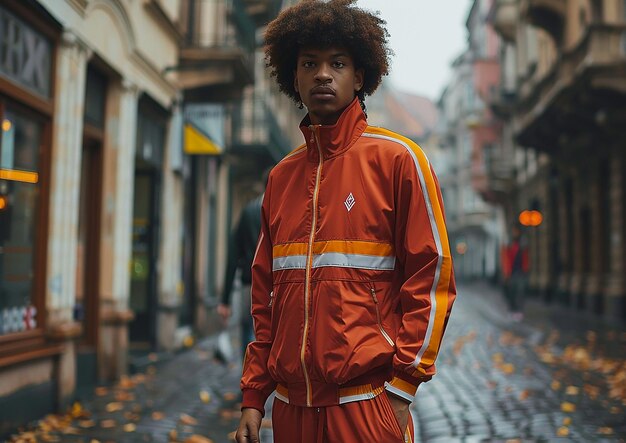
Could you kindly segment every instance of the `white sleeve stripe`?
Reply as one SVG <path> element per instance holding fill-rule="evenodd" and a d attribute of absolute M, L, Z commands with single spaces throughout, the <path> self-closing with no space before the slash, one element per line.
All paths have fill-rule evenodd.
<path fill-rule="evenodd" d="M 413 363 L 413 367 L 418 367 L 423 356 L 430 344 L 434 324 L 437 305 L 436 296 L 436 289 L 438 285 L 442 266 L 443 256 L 441 240 L 439 232 L 433 212 L 432 203 L 422 170 L 419 165 L 419 162 L 412 148 L 405 142 L 392 137 L 377 134 L 367 133 L 362 133 L 364 137 L 383 139 L 397 143 L 403 146 L 410 154 L 414 162 L 419 178 L 426 205 L 434 240 L 436 245 L 438 256 L 437 264 L 432 286 L 430 292 L 430 299 L 431 305 L 428 320 L 428 325 L 422 346 L 418 352 Z"/>

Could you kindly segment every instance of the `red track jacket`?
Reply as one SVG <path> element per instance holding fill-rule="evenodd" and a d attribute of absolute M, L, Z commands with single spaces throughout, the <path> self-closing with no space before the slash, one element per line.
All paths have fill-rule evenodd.
<path fill-rule="evenodd" d="M 356 98 L 333 127 L 301 124 L 306 143 L 285 157 L 271 172 L 262 207 L 262 228 L 252 269 L 252 309 L 256 339 L 248 346 L 242 377 L 243 407 L 253 407 L 263 412 L 266 399 L 275 390 L 278 399 L 300 406 L 321 407 L 372 398 L 386 389 L 412 402 L 419 382 L 428 380 L 435 374 L 435 362 L 456 292 L 441 195 L 436 177 L 422 150 L 410 140 L 387 130 L 369 126 Z"/>

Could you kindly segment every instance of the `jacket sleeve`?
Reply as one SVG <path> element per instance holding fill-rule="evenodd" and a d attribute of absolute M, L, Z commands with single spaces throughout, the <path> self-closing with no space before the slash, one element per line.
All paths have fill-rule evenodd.
<path fill-rule="evenodd" d="M 272 343 L 271 338 L 271 308 L 270 303 L 273 284 L 272 273 L 272 244 L 270 236 L 268 221 L 271 179 L 263 200 L 261 211 L 261 229 L 252 266 L 251 310 L 254 324 L 255 340 L 248 345 L 243 365 L 243 373 L 241 381 L 241 388 L 243 392 L 242 408 L 254 408 L 264 414 L 264 405 L 266 400 L 275 388 L 276 384 L 271 378 L 267 371 L 267 363 Z"/>
<path fill-rule="evenodd" d="M 412 145 L 406 156 L 399 162 L 395 184 L 396 222 L 395 242 L 396 254 L 404 276 L 399 296 L 402 313 L 402 320 L 396 341 L 397 350 L 393 362 L 393 377 L 386 388 L 389 392 L 409 402 L 413 400 L 419 384 L 432 378 L 436 371 L 435 363 L 456 293 L 452 261 L 446 228 L 442 198 L 437 178 L 424 154 L 418 146 Z"/>

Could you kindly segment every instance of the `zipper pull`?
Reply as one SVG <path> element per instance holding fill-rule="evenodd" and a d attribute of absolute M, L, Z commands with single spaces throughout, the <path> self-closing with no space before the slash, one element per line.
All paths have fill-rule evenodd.
<path fill-rule="evenodd" d="M 268 306 L 268 307 L 272 307 L 274 294 L 273 295 L 273 291 L 271 291 L 270 294 L 270 300 Z"/>
<path fill-rule="evenodd" d="M 371 286 L 370 290 L 372 297 L 376 305 L 377 303 L 378 305 L 378 300 L 377 298 L 375 289 L 372 287 Z"/>

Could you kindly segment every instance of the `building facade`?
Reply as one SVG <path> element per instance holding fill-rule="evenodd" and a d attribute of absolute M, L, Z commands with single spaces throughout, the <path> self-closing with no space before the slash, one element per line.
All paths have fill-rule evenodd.
<path fill-rule="evenodd" d="M 623 152 L 626 81 L 626 49 L 625 45 L 626 3 L 620 0 L 571 0 L 551 1 L 529 0 L 495 2 L 491 20 L 506 43 L 501 56 L 508 73 L 492 106 L 503 115 L 508 146 L 518 144 L 517 152 L 522 151 L 513 165 L 513 186 L 510 191 L 515 207 L 510 216 L 527 207 L 543 213 L 543 224 L 531 230 L 531 286 L 546 299 L 612 319 L 626 319 L 625 255 L 626 251 L 624 213 L 625 197 L 624 187 L 625 161 Z"/>
<path fill-rule="evenodd" d="M 260 178 L 261 170 L 238 173 L 240 136 L 236 110 L 247 95 L 260 96 L 253 86 L 256 78 L 265 75 L 258 58 L 259 31 L 280 9 L 283 2 L 250 0 L 6 0 L 0 2 L 0 337 L 0 435 L 29 420 L 66 406 L 83 389 L 89 391 L 96 381 L 113 380 L 126 373 L 134 357 L 174 350 L 215 329 L 214 312 L 222 281 L 231 216 L 231 196 L 242 194 L 232 188 L 242 175 L 254 174 Z M 286 128 L 294 126 L 292 112 L 270 92 L 264 91 L 269 113 Z M 261 148 L 274 153 L 274 163 L 291 143 L 265 137 Z"/>
<path fill-rule="evenodd" d="M 499 268 L 499 247 L 505 227 L 503 213 L 499 206 L 493 205 L 486 187 L 486 172 L 483 166 L 485 160 L 500 142 L 498 123 L 490 111 L 488 97 L 493 87 L 498 84 L 500 72 L 497 60 L 499 40 L 486 19 L 491 5 L 491 0 L 476 0 L 471 6 L 466 24 L 468 31 L 468 48 L 452 64 L 452 79 L 439 99 L 440 115 L 438 134 L 441 151 L 446 157 L 439 175 L 446 208 L 450 241 L 455 261 L 455 271 L 460 279 L 496 278 Z"/>

